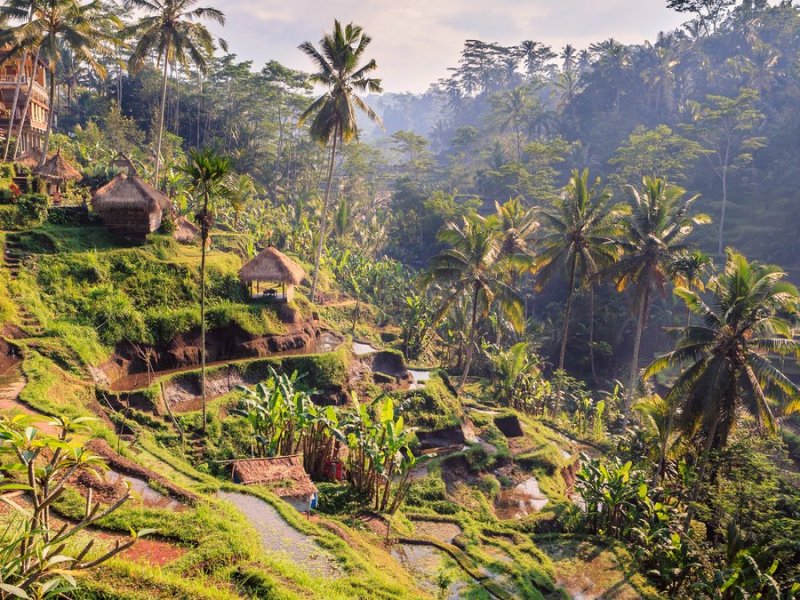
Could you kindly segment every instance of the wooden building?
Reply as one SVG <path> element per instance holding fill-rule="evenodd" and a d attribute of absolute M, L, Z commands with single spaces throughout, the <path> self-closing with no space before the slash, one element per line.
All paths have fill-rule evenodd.
<path fill-rule="evenodd" d="M 109 230 L 116 235 L 134 242 L 141 243 L 151 233 L 160 228 L 164 212 L 170 209 L 170 202 L 167 196 L 136 175 L 119 174 L 109 183 L 95 192 L 92 201 L 92 207 Z"/>
<path fill-rule="evenodd" d="M 258 458 L 237 460 L 232 463 L 232 479 L 234 483 L 245 485 L 262 485 L 289 503 L 302 513 L 316 507 L 318 491 L 303 467 L 302 455 L 294 455 L 269 458 Z"/>
<path fill-rule="evenodd" d="M 290 302 L 294 296 L 294 287 L 300 284 L 305 277 L 305 272 L 300 266 L 274 247 L 269 246 L 241 268 L 239 272 L 240 280 L 249 286 L 251 297 L 257 297 L 278 302 Z"/>
<path fill-rule="evenodd" d="M 0 131 L 7 132 L 14 102 L 13 102 L 19 81 L 19 93 L 14 121 L 14 133 L 12 137 L 17 137 L 21 120 L 26 109 L 24 126 L 19 140 L 18 155 L 33 150 L 41 150 L 49 116 L 49 104 L 47 86 L 47 73 L 45 60 L 40 59 L 34 73 L 34 56 L 30 53 L 23 64 L 22 57 L 11 57 L 0 66 L 0 100 L 4 108 L 0 112 Z"/>

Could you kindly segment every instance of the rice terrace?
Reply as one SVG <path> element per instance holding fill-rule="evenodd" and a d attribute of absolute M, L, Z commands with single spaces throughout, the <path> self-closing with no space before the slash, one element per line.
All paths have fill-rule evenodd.
<path fill-rule="evenodd" d="M 529 0 L 368 3 L 309 0 L 0 0 L 0 600 L 302 599 L 593 600 L 800 600 L 800 26 L 795 0 Z"/>

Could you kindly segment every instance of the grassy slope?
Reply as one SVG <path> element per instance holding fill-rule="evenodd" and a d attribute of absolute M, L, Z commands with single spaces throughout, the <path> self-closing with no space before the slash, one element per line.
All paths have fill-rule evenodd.
<path fill-rule="evenodd" d="M 317 580 L 295 565 L 273 559 L 261 549 L 256 533 L 242 517 L 212 495 L 218 488 L 234 488 L 189 463 L 171 426 L 157 422 L 145 414 L 131 415 L 139 436 L 134 448 L 122 445 L 122 454 L 203 495 L 203 501 L 193 510 L 178 514 L 127 506 L 102 525 L 123 534 L 129 526 L 157 528 L 159 537 L 188 550 L 178 561 L 158 569 L 120 558 L 83 579 L 81 598 L 398 598 L 421 597 L 413 578 L 386 553 L 380 536 L 353 525 L 346 516 L 322 518 L 318 523 L 308 522 L 266 490 L 246 489 L 274 506 L 294 528 L 314 538 L 340 562 L 345 575 L 332 583 Z M 484 439 L 499 449 L 492 457 L 476 446 L 463 453 L 480 471 L 473 482 L 445 490 L 441 459 L 432 466 L 429 476 L 413 487 L 405 512 L 392 522 L 399 535 L 415 536 L 414 518 L 437 519 L 458 523 L 463 533 L 457 546 L 447 545 L 449 572 L 464 578 L 464 568 L 481 578 L 487 572 L 506 573 L 507 582 L 483 582 L 502 596 L 508 584 L 525 597 L 536 598 L 545 590 L 554 592 L 558 563 L 537 547 L 537 528 L 566 510 L 565 485 L 557 471 L 565 462 L 559 451 L 564 439 L 541 423 L 523 418 L 529 450 L 517 459 L 538 479 L 542 488 L 553 500 L 546 511 L 520 522 L 497 521 L 491 502 L 501 483 L 488 469 L 510 457 L 509 445 L 489 419 L 470 414 Z M 111 349 L 91 324 L 81 323 L 59 308 L 59 302 L 69 303 L 69 294 L 85 294 L 84 281 L 65 281 L 62 292 L 44 294 L 35 270 L 24 269 L 19 278 L 10 283 L 0 275 L 0 293 L 5 284 L 43 326 L 44 334 L 19 342 L 25 354 L 24 372 L 29 382 L 20 399 L 41 413 L 77 416 L 96 413 L 95 391 L 85 368 L 106 361 Z M 52 261 L 55 250 L 66 263 L 72 256 L 80 266 L 104 265 L 121 257 L 193 271 L 199 260 L 199 249 L 178 246 L 161 238 L 142 248 L 118 248 L 101 228 L 44 227 L 22 240 L 27 250 L 39 254 L 38 261 Z M 464 410 L 436 375 L 422 392 L 403 394 L 411 423 L 431 428 L 457 424 Z M 337 354 L 326 357 L 286 359 L 284 367 L 312 371 L 314 384 L 345 383 L 348 358 Z M 241 434 L 223 408 L 233 400 L 229 395 L 211 403 L 213 445 L 219 445 Z M 209 255 L 212 271 L 234 273 L 240 260 L 232 254 L 213 252 Z M 66 515 L 77 515 L 83 507 L 76 495 L 67 495 L 57 507 Z M 347 330 L 350 306 L 330 310 L 324 316 Z M 369 325 L 370 307 L 364 307 L 365 318 L 356 330 L 360 336 L 378 341 L 379 333 Z M 116 448 L 118 439 L 104 422 L 93 424 L 93 435 L 104 437 Z M 242 311 L 237 316 L 245 327 L 280 328 L 267 317 L 254 325 Z M 237 368 L 262 370 L 276 361 L 246 361 Z M 15 308 L 0 305 L 0 320 L 14 319 Z M 470 597 L 486 597 L 486 591 L 472 581 Z M 196 414 L 180 417 L 185 426 L 191 426 Z M 511 564 L 498 560 L 498 554 L 511 558 Z"/>

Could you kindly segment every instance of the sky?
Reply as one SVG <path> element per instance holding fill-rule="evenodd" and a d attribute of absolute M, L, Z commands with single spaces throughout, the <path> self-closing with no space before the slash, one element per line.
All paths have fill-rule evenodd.
<path fill-rule="evenodd" d="M 293 68 L 309 71 L 312 67 L 309 61 L 296 47 L 303 41 L 317 42 L 325 31 L 331 31 L 334 19 L 359 24 L 373 39 L 367 54 L 377 61 L 385 92 L 424 92 L 432 82 L 448 75 L 447 68 L 456 66 L 465 39 L 477 39 L 511 45 L 530 39 L 548 44 L 558 49 L 568 42 L 579 48 L 613 37 L 622 42 L 635 43 L 654 39 L 658 32 L 676 28 L 687 18 L 666 8 L 666 0 L 279 0 L 208 0 L 211 4 L 223 10 L 228 18 L 224 29 L 214 28 L 230 44 L 229 50 L 243 60 L 253 60 L 256 68 L 273 59 Z"/>

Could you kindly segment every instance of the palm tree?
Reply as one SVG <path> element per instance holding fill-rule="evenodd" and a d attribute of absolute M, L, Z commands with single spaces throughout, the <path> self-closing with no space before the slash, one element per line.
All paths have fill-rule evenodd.
<path fill-rule="evenodd" d="M 458 389 L 463 388 L 469 373 L 472 360 L 479 314 L 486 316 L 494 301 L 519 331 L 523 326 L 523 302 L 517 293 L 503 281 L 505 263 L 502 254 L 502 236 L 492 222 L 476 214 L 464 217 L 462 226 L 449 222 L 439 233 L 439 240 L 450 246 L 431 259 L 429 269 L 423 279 L 424 283 L 428 284 L 434 281 L 447 286 L 442 305 L 434 320 L 438 323 L 451 307 L 468 294 L 470 301 L 470 319 L 467 336 L 467 346 L 464 368 Z"/>
<path fill-rule="evenodd" d="M 536 218 L 536 209 L 525 207 L 519 198 L 513 198 L 502 204 L 495 202 L 496 213 L 494 217 L 496 224 L 502 236 L 501 253 L 504 258 L 512 262 L 514 267 L 521 268 L 529 267 L 532 260 L 532 254 L 533 236 L 540 226 Z"/>
<path fill-rule="evenodd" d="M 366 114 L 372 121 L 380 123 L 378 116 L 355 92 L 371 92 L 378 93 L 382 91 L 380 80 L 368 76 L 378 68 L 374 59 L 370 60 L 363 66 L 359 66 L 372 39 L 359 26 L 351 23 L 344 27 L 335 19 L 333 33 L 324 35 L 319 44 L 319 51 L 311 42 L 304 42 L 298 48 L 309 56 L 318 70 L 309 77 L 310 82 L 325 86 L 328 90 L 313 102 L 299 118 L 300 126 L 311 117 L 310 135 L 313 139 L 325 145 L 331 146 L 326 188 L 320 220 L 320 225 L 311 290 L 311 300 L 314 302 L 319 275 L 319 268 L 324 241 L 327 216 L 338 144 L 345 143 L 358 138 L 358 126 L 356 120 L 356 108 Z"/>
<path fill-rule="evenodd" d="M 187 164 L 179 169 L 187 177 L 196 200 L 200 202 L 200 207 L 196 215 L 196 220 L 200 224 L 201 236 L 200 290 L 201 360 L 202 429 L 204 435 L 206 430 L 206 315 L 206 249 L 213 218 L 214 201 L 228 195 L 225 183 L 231 170 L 230 159 L 218 155 L 209 149 L 190 151 Z"/>
<path fill-rule="evenodd" d="M 632 187 L 632 215 L 621 222 L 623 235 L 618 242 L 624 254 L 607 272 L 616 278 L 618 291 L 633 286 L 634 306 L 637 312 L 637 324 L 624 415 L 626 422 L 638 383 L 639 357 L 642 335 L 646 326 L 653 292 L 665 293 L 669 266 L 677 256 L 686 251 L 688 238 L 695 226 L 710 223 L 710 218 L 703 214 L 689 215 L 690 211 L 698 196 L 686 198 L 684 189 L 671 185 L 661 178 L 644 177 L 641 190 Z"/>
<path fill-rule="evenodd" d="M 105 67 L 96 59 L 96 55 L 110 53 L 107 44 L 111 39 L 105 32 L 109 23 L 118 23 L 117 18 L 106 11 L 100 0 L 95 0 L 82 4 L 74 0 L 7 0 L 0 8 L 0 20 L 25 21 L 22 25 L 5 30 L 0 35 L 0 46 L 5 47 L 5 55 L 21 55 L 35 48 L 38 56 L 46 61 L 49 74 L 49 113 L 40 165 L 46 161 L 48 145 L 54 122 L 57 68 L 63 49 L 68 49 L 78 61 L 85 63 L 102 78 L 106 75 Z"/>
<path fill-rule="evenodd" d="M 703 277 L 708 276 L 713 266 L 713 262 L 709 255 L 696 249 L 690 252 L 686 252 L 679 254 L 668 267 L 668 272 L 673 283 L 677 287 L 684 287 L 691 290 L 693 287 L 704 292 L 704 286 Z M 691 311 L 687 305 L 687 326 L 691 325 Z"/>
<path fill-rule="evenodd" d="M 225 25 L 225 14 L 218 9 L 209 7 L 195 7 L 200 0 L 125 0 L 124 4 L 125 8 L 134 8 L 150 14 L 124 31 L 123 35 L 139 39 L 129 60 L 129 69 L 133 74 L 140 69 L 148 57 L 155 53 L 157 57 L 157 63 L 163 70 L 159 123 L 154 178 L 154 184 L 158 185 L 161 163 L 161 155 L 165 114 L 167 87 L 170 65 L 179 65 L 185 68 L 193 66 L 203 73 L 207 70 L 207 58 L 213 53 L 215 48 L 213 36 L 204 25 L 195 21 L 202 19 L 207 19 Z M 227 43 L 220 38 L 219 44 L 223 51 L 227 51 Z"/>
<path fill-rule="evenodd" d="M 541 210 L 541 215 L 547 232 L 539 241 L 539 254 L 534 263 L 534 270 L 538 272 L 538 286 L 543 285 L 565 266 L 568 272 L 568 287 L 558 368 L 563 371 L 564 367 L 573 298 L 577 279 L 588 283 L 603 268 L 617 260 L 618 248 L 614 241 L 618 221 L 623 210 L 621 206 L 608 207 L 610 194 L 599 191 L 599 179 L 590 187 L 588 168 L 581 172 L 573 170 L 571 178 L 554 210 Z"/>
<path fill-rule="evenodd" d="M 713 291 L 713 302 L 707 304 L 697 293 L 686 288 L 678 288 L 674 291 L 702 321 L 702 325 L 686 326 L 675 350 L 654 361 L 646 370 L 644 376 L 649 377 L 670 367 L 680 367 L 682 371 L 665 400 L 679 405 L 679 425 L 683 431 L 691 433 L 699 429 L 705 440 L 699 473 L 698 485 L 702 482 L 711 451 L 725 446 L 742 413 L 748 413 L 755 421 L 759 429 L 775 432 L 777 426 L 772 406 L 781 406 L 786 414 L 800 410 L 800 388 L 785 376 L 770 360 L 768 353 L 800 354 L 800 342 L 796 341 L 790 318 L 795 317 L 800 306 L 800 293 L 795 286 L 785 281 L 786 274 L 776 266 L 749 262 L 740 254 L 728 249 L 725 270 L 708 285 Z"/>

